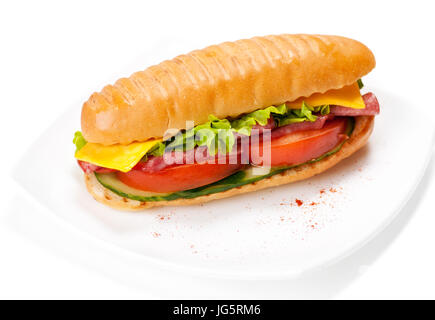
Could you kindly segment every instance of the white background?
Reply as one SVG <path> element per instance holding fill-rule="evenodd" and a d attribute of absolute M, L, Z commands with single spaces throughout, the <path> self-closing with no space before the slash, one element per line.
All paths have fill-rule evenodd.
<path fill-rule="evenodd" d="M 0 5 L 0 84 L 2 119 L 1 124 L 2 148 L 0 163 L 5 174 L 0 189 L 0 298 L 148 298 L 175 297 L 163 290 L 125 281 L 121 274 L 96 261 L 100 255 L 111 255 L 107 248 L 79 237 L 40 213 L 37 204 L 24 197 L 9 176 L 17 161 L 34 139 L 66 109 L 75 103 L 79 109 L 83 101 L 94 91 L 126 74 L 119 70 L 136 71 L 158 61 L 147 59 L 147 53 L 158 47 L 165 52 L 160 60 L 209 44 L 251 36 L 278 33 L 315 33 L 338 34 L 358 39 L 368 45 L 376 54 L 378 66 L 365 81 L 376 78 L 391 91 L 397 91 L 411 100 L 423 104 L 432 104 L 435 47 L 433 37 L 433 1 L 331 1 L 261 1 L 196 1 L 161 1 L 145 2 L 77 1 L 71 2 L 51 1 L 15 1 Z M 274 284 L 265 285 L 265 293 L 257 298 L 435 298 L 435 257 L 433 245 L 435 241 L 435 207 L 433 200 L 435 193 L 435 162 L 433 158 L 426 174 L 414 195 L 395 221 L 381 234 L 358 252 L 322 273 L 292 282 L 290 286 L 304 290 L 276 290 Z M 174 298 L 201 297 L 199 292 Z M 409 119 L 420 116 L 410 110 Z M 244 298 L 228 293 L 228 297 Z"/>

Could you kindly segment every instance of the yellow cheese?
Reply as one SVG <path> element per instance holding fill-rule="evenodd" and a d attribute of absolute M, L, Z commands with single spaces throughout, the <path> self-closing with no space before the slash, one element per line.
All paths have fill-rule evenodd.
<path fill-rule="evenodd" d="M 357 109 L 364 109 L 365 105 L 361 95 L 359 87 L 357 83 L 338 89 L 330 90 L 322 94 L 318 93 L 314 94 L 309 97 L 305 98 L 305 97 L 300 98 L 295 101 L 286 103 L 287 107 L 296 109 L 300 109 L 303 101 L 310 106 L 331 105 L 337 105 Z"/>
<path fill-rule="evenodd" d="M 150 140 L 152 141 L 140 142 L 135 142 L 128 145 L 116 145 L 106 146 L 94 143 L 88 143 L 77 152 L 76 151 L 75 157 L 79 160 L 85 161 L 105 168 L 115 169 L 124 172 L 130 171 L 141 159 L 149 150 L 163 140 Z"/>

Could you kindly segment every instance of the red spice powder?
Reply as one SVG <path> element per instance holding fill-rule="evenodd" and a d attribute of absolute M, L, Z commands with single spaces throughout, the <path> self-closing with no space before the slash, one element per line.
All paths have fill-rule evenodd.
<path fill-rule="evenodd" d="M 331 193 L 334 193 L 338 191 L 336 189 L 331 187 L 329 190 Z"/>
<path fill-rule="evenodd" d="M 161 221 L 169 220 L 171 218 L 168 216 L 162 215 L 158 215 L 156 218 Z"/>
<path fill-rule="evenodd" d="M 303 205 L 303 201 L 299 199 L 296 199 L 295 202 L 298 206 L 302 206 Z"/>
<path fill-rule="evenodd" d="M 169 220 L 172 218 L 170 217 L 174 215 L 174 212 L 172 211 L 168 214 L 161 214 L 157 215 L 157 217 L 156 218 L 161 221 Z"/>
<path fill-rule="evenodd" d="M 320 194 L 324 194 L 325 193 L 325 189 L 321 189 L 320 192 Z"/>

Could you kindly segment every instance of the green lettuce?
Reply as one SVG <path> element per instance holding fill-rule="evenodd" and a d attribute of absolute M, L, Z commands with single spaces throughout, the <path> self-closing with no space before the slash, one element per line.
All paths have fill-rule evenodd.
<path fill-rule="evenodd" d="M 272 106 L 246 114 L 235 120 L 224 119 L 220 119 L 210 114 L 209 121 L 203 124 L 197 126 L 173 137 L 167 144 L 168 149 L 176 149 L 185 151 L 190 150 L 197 146 L 206 146 L 212 156 L 218 152 L 225 154 L 231 151 L 236 141 L 234 133 L 239 133 L 245 135 L 250 136 L 252 127 L 256 125 L 266 125 L 272 114 L 279 115 L 285 115 L 287 111 L 287 105 L 283 104 L 278 106 Z"/>
<path fill-rule="evenodd" d="M 84 138 L 81 132 L 80 131 L 76 131 L 74 135 L 73 142 L 75 144 L 76 148 L 76 153 L 82 148 L 85 146 L 87 142 Z"/>
<path fill-rule="evenodd" d="M 165 148 L 165 144 L 164 143 L 159 141 L 159 142 L 150 149 L 147 153 L 148 156 L 162 156 L 164 152 Z"/>
<path fill-rule="evenodd" d="M 216 154 L 218 147 L 221 153 L 227 153 L 232 149 L 235 142 L 235 139 L 230 121 L 227 119 L 219 119 L 213 115 L 209 115 L 209 121 L 203 124 L 195 126 L 195 127 L 184 132 L 176 135 L 166 142 L 166 148 L 183 151 L 191 150 L 197 146 L 206 146 L 210 150 L 210 154 Z"/>
<path fill-rule="evenodd" d="M 287 108 L 285 104 L 282 104 L 278 106 L 271 106 L 264 109 L 258 110 L 255 111 L 242 116 L 241 118 L 234 120 L 231 123 L 232 128 L 237 132 L 248 136 L 251 134 L 251 130 L 254 125 L 258 124 L 263 126 L 267 124 L 271 114 L 280 115 L 285 115 L 287 111 Z"/>
<path fill-rule="evenodd" d="M 284 126 L 289 124 L 307 121 L 313 122 L 317 120 L 318 117 L 312 113 L 318 113 L 321 115 L 325 115 L 329 114 L 330 110 L 329 105 L 325 105 L 313 107 L 303 102 L 301 108 L 302 109 L 289 109 L 287 113 L 283 116 L 274 117 L 278 121 L 278 126 Z"/>

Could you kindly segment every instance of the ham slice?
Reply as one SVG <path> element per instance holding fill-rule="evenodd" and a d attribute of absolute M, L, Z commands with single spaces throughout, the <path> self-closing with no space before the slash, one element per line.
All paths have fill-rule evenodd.
<path fill-rule="evenodd" d="M 114 172 L 117 170 L 101 167 L 84 161 L 78 160 L 78 163 L 79 165 L 86 174 L 89 174 L 93 172 L 102 173 L 107 173 Z"/>
<path fill-rule="evenodd" d="M 146 162 L 139 162 L 133 169 L 151 173 L 159 171 L 165 168 L 186 164 L 191 164 L 196 162 L 203 163 L 213 159 L 217 163 L 241 163 L 236 159 L 240 159 L 242 151 L 238 148 L 234 147 L 233 151 L 226 155 L 217 153 L 219 154 L 213 155 L 209 154 L 207 146 L 200 146 L 193 149 L 184 152 L 178 151 L 172 151 L 170 155 L 166 154 L 167 158 L 166 161 L 164 156 L 154 157 L 156 156 L 150 156 Z M 178 164 L 174 161 L 181 161 Z"/>
<path fill-rule="evenodd" d="M 364 109 L 357 109 L 340 106 L 335 106 L 337 105 L 330 106 L 330 114 L 338 116 L 371 116 L 379 114 L 380 110 L 378 101 L 375 95 L 371 92 L 362 96 L 363 99 L 366 106 Z"/>
<path fill-rule="evenodd" d="M 318 116 L 318 117 L 315 121 L 311 122 L 312 121 L 307 121 L 295 123 L 280 127 L 272 131 L 271 139 L 272 137 L 272 139 L 281 137 L 297 131 L 316 130 L 323 128 L 324 125 L 327 120 L 331 120 L 335 116 L 328 114 L 330 115 Z"/>

